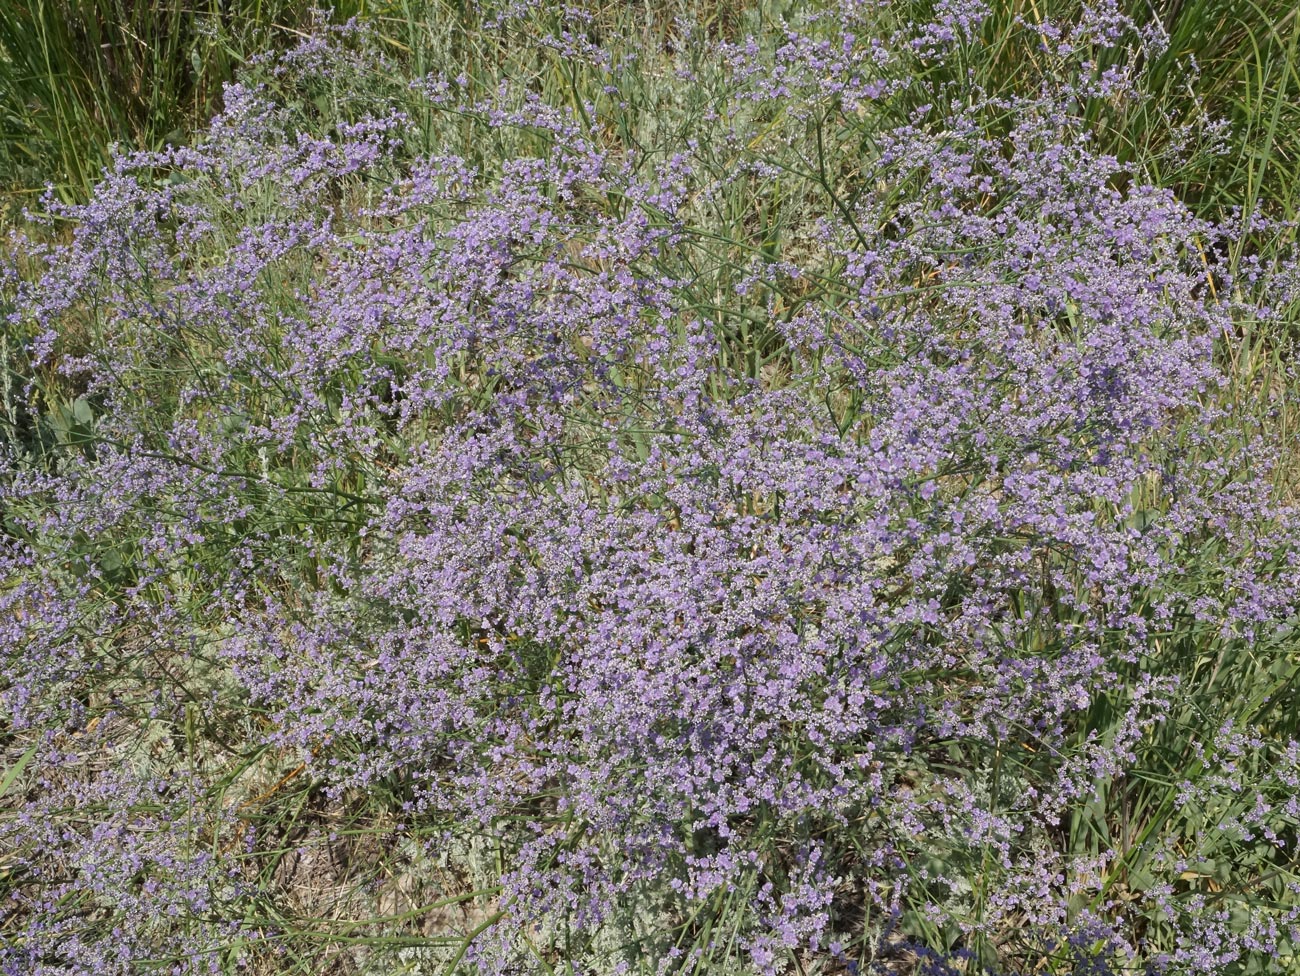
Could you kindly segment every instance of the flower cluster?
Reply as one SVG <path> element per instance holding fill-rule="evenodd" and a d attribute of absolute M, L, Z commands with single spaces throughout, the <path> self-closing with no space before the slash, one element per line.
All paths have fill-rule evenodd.
<path fill-rule="evenodd" d="M 30 412 L 48 419 L 40 448 L 13 443 L 2 474 L 7 508 L 0 614 L 6 724 L 44 737 L 40 774 L 0 836 L 22 851 L 10 915 L 28 926 L 11 971 L 127 972 L 185 922 L 199 947 L 238 936 L 242 893 L 196 810 L 228 816 L 220 790 L 102 771 L 58 784 L 56 742 L 141 694 L 154 715 L 239 712 L 255 747 L 288 755 L 333 799 L 382 794 L 404 823 L 494 837 L 502 847 L 496 917 L 463 954 L 484 972 L 539 957 L 538 938 L 586 966 L 686 968 L 742 957 L 760 974 L 800 961 L 894 963 L 1126 967 L 1199 974 L 1293 950 L 1298 892 L 1284 883 L 1274 901 L 1217 897 L 1249 886 L 1188 859 L 1184 818 L 1251 848 L 1251 879 L 1280 879 L 1296 839 L 1299 747 L 1266 730 L 1226 726 L 1208 742 L 1187 733 L 1183 657 L 1229 660 L 1283 646 L 1300 584 L 1300 520 L 1269 488 L 1269 457 L 1220 402 L 1214 345 L 1243 313 L 1203 254 L 1226 234 L 1091 147 L 1080 104 L 1133 93 L 1131 76 L 1087 69 L 1101 51 L 1151 41 L 1105 4 L 1073 28 L 1032 27 L 1053 63 L 1086 67 L 1030 94 L 940 91 L 933 105 L 913 101 L 919 63 L 961 65 L 990 11 L 979 3 L 941 4 L 934 24 L 872 34 L 875 7 L 848 1 L 773 44 L 712 42 L 721 103 L 672 155 L 612 141 L 601 106 L 564 106 L 509 88 L 462 98 L 454 79 L 424 78 L 398 104 L 321 132 L 255 82 L 227 90 L 226 109 L 195 147 L 122 158 L 87 204 L 46 208 L 75 229 L 64 241 L 18 240 L 10 326 L 30 336 Z M 1091 811 L 1162 750 L 1198 766 L 1171 806 L 1098 848 Z M 511 153 L 423 152 L 422 116 L 448 116 Z M 277 80 L 328 70 L 352 30 L 275 66 Z M 650 902 L 661 919 L 650 933 L 613 949 L 598 937 Z M 722 232 L 708 222 L 740 201 L 753 212 Z M 592 58 L 585 69 L 618 80 L 615 61 Z M 73 391 L 63 414 L 50 410 L 52 390 Z"/>

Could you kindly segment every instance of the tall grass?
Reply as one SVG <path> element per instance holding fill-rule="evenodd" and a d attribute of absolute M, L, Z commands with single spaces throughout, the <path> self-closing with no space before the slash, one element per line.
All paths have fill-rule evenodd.
<path fill-rule="evenodd" d="M 83 198 L 110 159 L 110 148 L 115 144 L 129 150 L 156 150 L 167 144 L 181 144 L 220 107 L 221 87 L 250 54 L 293 42 L 312 22 L 312 6 L 291 0 L 18 0 L 0 6 L 0 185 L 7 194 L 53 183 L 64 198 Z M 344 0 L 332 7 L 337 18 L 361 11 L 359 0 Z"/>
<path fill-rule="evenodd" d="M 10 193 L 54 183 L 64 195 L 83 196 L 108 161 L 111 144 L 147 150 L 182 141 L 219 107 L 221 86 L 252 53 L 293 42 L 312 21 L 311 5 L 292 0 L 241 0 L 237 5 L 211 0 L 25 0 L 0 7 L 0 164 L 7 168 L 4 189 Z M 1295 6 L 1282 0 L 1132 0 L 1126 12 L 1166 39 L 1167 48 L 1144 67 L 1146 100 L 1113 113 L 1100 103 L 1087 108 L 1100 143 L 1154 182 L 1179 189 L 1180 196 L 1207 214 L 1231 207 L 1291 213 L 1300 149 Z M 374 24 L 390 49 L 416 76 L 452 62 L 487 84 L 507 73 L 499 41 L 471 31 L 474 5 L 443 0 L 347 0 L 330 6 L 337 21 L 357 14 Z M 791 4 L 714 2 L 597 5 L 597 29 L 649 52 L 663 52 L 683 16 L 716 36 L 778 29 Z M 1014 20 L 1068 20 L 1077 0 L 1011 0 L 985 25 L 983 46 L 971 55 L 975 81 L 989 91 L 1024 89 L 1048 65 L 1015 43 Z M 1217 121 L 1229 123 L 1221 138 L 1192 153 L 1170 153 L 1170 142 Z M 926 16 L 926 3 L 896 8 L 900 20 Z"/>

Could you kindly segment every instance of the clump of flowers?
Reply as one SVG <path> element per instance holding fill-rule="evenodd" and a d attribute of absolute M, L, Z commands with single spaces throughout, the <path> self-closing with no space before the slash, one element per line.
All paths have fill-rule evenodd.
<path fill-rule="evenodd" d="M 1297 745 L 1260 727 L 1187 734 L 1180 656 L 1273 653 L 1285 640 L 1300 579 L 1300 522 L 1269 486 L 1270 454 L 1220 402 L 1214 346 L 1249 309 L 1203 256 L 1227 234 L 1092 148 L 1080 105 L 1135 95 L 1136 77 L 1090 59 L 1151 40 L 1106 4 L 1071 26 L 1030 25 L 1057 79 L 1031 94 L 981 92 L 931 69 L 963 65 L 991 12 L 982 4 L 941 4 L 933 24 L 881 32 L 876 8 L 847 1 L 773 42 L 711 42 L 719 103 L 671 155 L 612 141 L 602 105 L 572 107 L 517 89 L 463 95 L 457 79 L 425 78 L 394 104 L 319 132 L 257 84 L 231 88 L 207 138 L 191 148 L 122 158 L 85 206 L 46 205 L 74 230 L 65 242 L 20 241 L 8 323 L 30 337 L 31 415 L 50 414 L 52 390 L 74 390 L 64 428 L 6 458 L 5 721 L 33 735 L 73 735 L 103 703 L 143 693 L 157 717 L 177 706 L 159 687 L 197 639 L 226 684 L 201 707 L 258 716 L 240 734 L 293 758 L 330 798 L 380 797 L 406 829 L 492 837 L 502 851 L 493 913 L 457 957 L 487 973 L 551 958 L 603 972 L 744 964 L 763 974 L 811 963 L 1023 971 L 1212 973 L 1293 951 L 1300 903 L 1286 873 L 1296 836 Z M 123 856 L 170 871 L 95 908 L 135 920 L 140 937 L 90 926 L 37 866 L 12 884 L 33 952 L 61 954 L 49 972 L 128 972 L 175 916 L 244 938 L 243 895 L 211 900 L 223 853 L 130 853 L 155 834 L 173 844 L 191 809 L 221 804 L 223 791 L 167 792 L 170 814 L 138 820 L 154 801 L 104 773 L 84 788 L 110 806 L 89 833 L 53 826 L 78 815 L 35 779 L 8 833 L 73 863 Z M 1177 802 L 1098 847 L 1090 811 L 1161 749 L 1195 758 Z M 1218 876 L 1189 860 L 1181 810 L 1195 805 L 1204 831 L 1251 846 L 1248 876 Z M 421 116 L 453 117 L 513 152 L 485 160 L 469 146 L 424 152 Z M 357 38 L 352 31 L 285 62 L 309 79 Z M 118 638 L 150 628 L 163 635 L 147 659 Z M 741 200 L 757 215 L 719 230 L 708 221 Z M 586 61 L 618 94 L 618 62 Z M 1264 882 L 1281 881 L 1275 899 L 1249 897 Z"/>

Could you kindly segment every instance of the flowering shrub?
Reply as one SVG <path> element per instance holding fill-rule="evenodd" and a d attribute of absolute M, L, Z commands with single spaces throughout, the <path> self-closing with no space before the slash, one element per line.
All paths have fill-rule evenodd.
<path fill-rule="evenodd" d="M 30 340 L 5 470 L 4 713 L 12 743 L 30 746 L 4 821 L 9 972 L 82 973 L 262 965 L 299 934 L 262 863 L 288 837 L 237 836 L 294 781 L 308 800 L 351 809 L 415 862 L 483 836 L 497 851 L 477 923 L 457 942 L 391 940 L 419 911 L 354 918 L 333 936 L 373 935 L 355 966 L 392 972 L 384 947 L 448 971 L 815 971 L 1229 973 L 1291 957 L 1300 932 L 1293 867 L 1300 750 L 1286 722 L 1300 523 L 1274 485 L 1272 443 L 1225 404 L 1214 345 L 1257 311 L 1207 257 L 1228 235 L 1091 147 L 1084 107 L 1140 95 L 1138 68 L 1093 70 L 1098 55 L 1155 43 L 1105 4 L 1062 26 L 1020 24 L 1050 69 L 1039 91 L 986 93 L 964 79 L 992 11 L 978 3 L 938 4 L 931 23 L 894 28 L 870 4 L 845 3 L 747 42 L 688 38 L 709 56 L 678 71 L 711 99 L 668 153 L 618 134 L 624 64 L 574 33 L 542 34 L 536 51 L 603 80 L 604 103 L 560 104 L 515 85 L 481 93 L 467 78 L 431 77 L 318 122 L 290 96 L 365 65 L 365 33 L 318 38 L 226 95 L 226 109 L 195 147 L 121 158 L 86 205 L 46 204 L 51 233 L 13 240 L 9 326 Z M 1195 688 L 1262 658 L 1277 665 L 1224 724 L 1199 722 Z M 110 727 L 117 772 L 83 754 Z M 539 13 L 518 4 L 494 23 L 525 31 Z"/>

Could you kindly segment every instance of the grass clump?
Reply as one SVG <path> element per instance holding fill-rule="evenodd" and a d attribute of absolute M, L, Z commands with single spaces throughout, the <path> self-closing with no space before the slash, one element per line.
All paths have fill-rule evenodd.
<path fill-rule="evenodd" d="M 7 4 L 0 11 L 0 164 L 5 174 L 0 188 L 12 195 L 52 182 L 65 199 L 83 199 L 111 161 L 114 144 L 129 150 L 157 150 L 168 144 L 181 144 L 220 107 L 221 88 L 250 55 L 272 45 L 287 46 L 309 31 L 317 14 L 307 5 L 288 2 L 183 2 L 179 0 L 35 0 Z M 344 18 L 360 11 L 358 4 L 336 4 L 332 15 Z"/>

